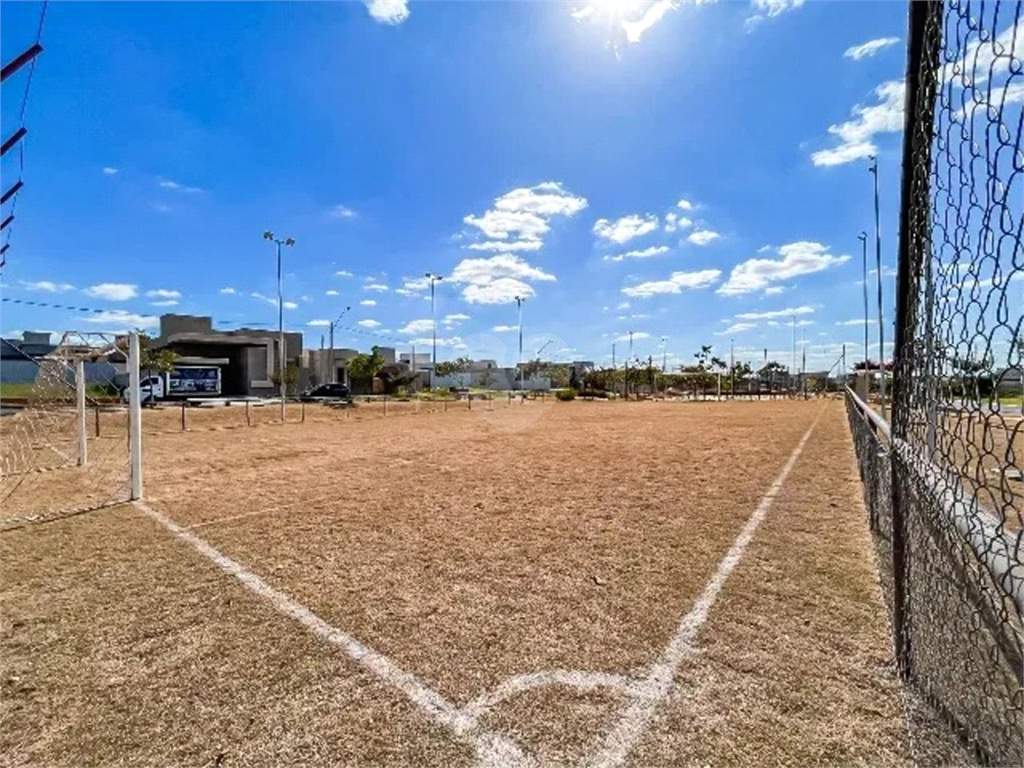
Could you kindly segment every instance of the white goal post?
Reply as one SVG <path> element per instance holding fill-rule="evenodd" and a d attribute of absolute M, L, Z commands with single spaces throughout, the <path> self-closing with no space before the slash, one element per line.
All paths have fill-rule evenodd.
<path fill-rule="evenodd" d="M 142 498 L 142 423 L 139 378 L 140 349 L 138 333 L 117 334 L 70 331 L 62 334 L 58 344 L 14 346 L 22 357 L 3 361 L 3 415 L 0 419 L 0 530 L 46 521 Z"/>

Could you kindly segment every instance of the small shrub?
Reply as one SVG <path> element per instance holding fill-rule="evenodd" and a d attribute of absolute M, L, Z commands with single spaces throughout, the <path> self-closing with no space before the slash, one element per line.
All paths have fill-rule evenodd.
<path fill-rule="evenodd" d="M 585 389 L 579 394 L 585 398 L 594 398 L 605 399 L 608 397 L 608 393 L 603 390 L 589 389 Z"/>
<path fill-rule="evenodd" d="M 561 390 L 556 390 L 555 394 L 558 400 L 563 401 L 571 401 L 575 399 L 577 394 L 575 390 L 571 389 L 559 389 Z"/>

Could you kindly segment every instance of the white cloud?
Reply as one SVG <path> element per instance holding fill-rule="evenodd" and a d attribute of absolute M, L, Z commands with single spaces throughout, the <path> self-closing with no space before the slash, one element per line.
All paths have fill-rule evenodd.
<path fill-rule="evenodd" d="M 803 5 L 804 0 L 752 0 L 751 5 L 755 11 L 754 15 L 747 19 L 747 24 L 756 24 L 768 18 L 773 18 L 780 15 L 785 12 L 797 9 Z"/>
<path fill-rule="evenodd" d="M 899 42 L 899 38 L 895 37 L 886 37 L 871 40 L 861 44 L 850 47 L 844 52 L 844 57 L 856 60 L 873 56 L 880 51 Z"/>
<path fill-rule="evenodd" d="M 752 258 L 735 266 L 732 271 L 728 280 L 718 289 L 718 293 L 726 295 L 738 295 L 767 288 L 770 283 L 790 279 L 797 276 L 814 273 L 843 264 L 851 258 L 847 255 L 835 256 L 829 252 L 829 247 L 816 242 L 800 241 L 782 246 L 777 251 L 783 257 L 778 260 L 759 258 Z"/>
<path fill-rule="evenodd" d="M 307 325 L 314 327 L 328 327 L 331 325 L 331 321 L 324 319 L 316 319 L 308 322 Z"/>
<path fill-rule="evenodd" d="M 284 309 L 293 310 L 298 308 L 298 304 L 294 302 L 289 301 L 285 301 L 281 304 Z"/>
<path fill-rule="evenodd" d="M 472 243 L 466 247 L 470 249 L 475 250 L 498 252 L 507 252 L 536 251 L 543 247 L 543 241 L 539 240 L 518 240 L 510 241 L 494 240 Z"/>
<path fill-rule="evenodd" d="M 462 296 L 471 303 L 510 303 L 517 295 L 525 298 L 534 295 L 534 291 L 525 281 L 555 281 L 555 276 L 531 265 L 521 258 L 513 255 L 499 255 L 484 259 L 464 259 L 454 268 L 449 279 L 453 282 L 466 284 Z"/>
<path fill-rule="evenodd" d="M 221 288 L 219 292 L 226 295 L 232 295 L 237 294 L 236 289 L 232 287 L 225 287 Z"/>
<path fill-rule="evenodd" d="M 157 307 L 176 306 L 179 302 L 176 300 L 171 299 L 169 300 L 164 300 L 151 302 L 151 305 Z"/>
<path fill-rule="evenodd" d="M 632 340 L 639 340 L 651 337 L 649 333 L 640 331 L 641 332 L 632 332 Z M 631 336 L 628 332 L 612 339 L 617 342 L 630 342 Z"/>
<path fill-rule="evenodd" d="M 419 278 L 409 279 L 404 280 L 402 290 L 407 293 L 417 293 L 427 291 L 430 287 L 430 279 L 424 276 Z"/>
<path fill-rule="evenodd" d="M 709 230 L 701 230 L 691 233 L 687 238 L 688 241 L 696 245 L 706 245 L 721 237 L 719 233 Z"/>
<path fill-rule="evenodd" d="M 769 319 L 814 313 L 814 308 L 810 306 L 805 305 L 797 307 L 771 311 L 742 313 L 735 315 L 736 319 L 743 320 Z"/>
<path fill-rule="evenodd" d="M 828 128 L 828 132 L 841 140 L 836 148 L 814 152 L 811 161 L 817 166 L 834 166 L 877 155 L 878 150 L 872 139 L 879 133 L 893 133 L 902 131 L 904 106 L 905 84 L 901 79 L 883 83 L 874 90 L 879 103 L 866 107 L 859 104 L 852 109 L 853 119 Z"/>
<path fill-rule="evenodd" d="M 404 334 L 418 334 L 427 333 L 433 330 L 434 324 L 432 320 L 428 318 L 426 319 L 420 319 L 411 321 L 401 328 L 398 329 L 398 332 Z"/>
<path fill-rule="evenodd" d="M 673 272 L 667 280 L 647 282 L 630 287 L 623 288 L 621 292 L 632 297 L 647 297 L 659 294 L 674 294 L 679 293 L 684 289 L 696 289 L 708 287 L 716 281 L 721 275 L 721 271 L 716 268 L 692 272 Z"/>
<path fill-rule="evenodd" d="M 638 21 L 622 21 L 622 27 L 626 35 L 627 40 L 631 43 L 638 43 L 645 32 L 659 22 L 669 11 L 676 10 L 679 6 L 678 0 L 658 0 L 647 8 L 643 16 Z"/>
<path fill-rule="evenodd" d="M 353 277 L 353 272 L 346 270 L 339 270 L 334 273 L 336 276 L 350 278 L 348 277 Z"/>
<path fill-rule="evenodd" d="M 854 319 L 842 321 L 837 321 L 835 324 L 838 326 L 851 326 L 864 325 L 866 321 L 862 318 L 858 319 Z M 870 318 L 867 322 L 871 322 Z"/>
<path fill-rule="evenodd" d="M 685 211 L 690 211 L 694 210 L 694 206 L 692 202 L 686 199 L 680 199 L 677 204 L 678 208 Z"/>
<path fill-rule="evenodd" d="M 377 302 L 371 299 L 361 300 L 360 303 L 361 306 L 370 306 L 368 307 L 376 306 Z"/>
<path fill-rule="evenodd" d="M 371 329 L 379 327 L 382 324 L 376 320 L 372 319 L 359 320 L 357 324 L 361 327 Z"/>
<path fill-rule="evenodd" d="M 518 325 L 497 325 L 492 328 L 493 332 L 501 333 L 506 332 L 513 332 L 518 331 Z"/>
<path fill-rule="evenodd" d="M 505 304 L 513 302 L 517 296 L 521 298 L 530 298 L 536 294 L 531 286 L 519 280 L 505 277 L 497 279 L 485 284 L 470 284 L 463 291 L 463 297 L 468 303 L 491 304 Z"/>
<path fill-rule="evenodd" d="M 779 295 L 785 292 L 786 288 L 783 286 L 771 286 L 764 289 L 764 295 Z"/>
<path fill-rule="evenodd" d="M 356 216 L 356 212 L 352 209 L 344 205 L 339 204 L 332 208 L 329 215 L 334 218 L 338 218 L 342 219 L 347 218 L 352 218 Z"/>
<path fill-rule="evenodd" d="M 379 292 L 385 292 L 389 290 L 388 286 L 383 284 L 377 283 L 370 283 L 363 286 L 363 290 Z"/>
<path fill-rule="evenodd" d="M 1022 21 L 1019 19 L 997 35 L 994 41 L 990 39 L 982 40 L 975 36 L 973 42 L 967 46 L 963 58 L 944 64 L 940 76 L 943 82 L 949 82 L 962 87 L 976 87 L 988 81 L 989 78 L 1001 78 L 1009 73 L 1011 61 L 1019 62 L 1024 56 L 1024 31 L 1020 27 Z"/>
<path fill-rule="evenodd" d="M 593 14 L 595 10 L 593 6 L 586 6 L 581 9 L 576 10 L 571 13 L 572 17 L 577 20 L 582 20 L 587 18 Z"/>
<path fill-rule="evenodd" d="M 446 347 L 454 349 L 465 349 L 468 347 L 459 336 L 447 337 L 439 337 L 435 340 L 438 347 Z M 435 341 L 430 337 L 410 339 L 408 343 L 414 346 L 431 346 Z"/>
<path fill-rule="evenodd" d="M 471 319 L 471 317 L 462 313 L 457 313 L 455 314 L 451 314 L 445 315 L 442 321 L 443 325 L 448 328 L 454 327 L 460 323 Z"/>
<path fill-rule="evenodd" d="M 674 232 L 678 229 L 684 229 L 690 227 L 693 223 L 691 219 L 681 216 L 674 212 L 669 212 L 664 216 L 665 222 L 664 231 L 669 232 Z"/>
<path fill-rule="evenodd" d="M 809 326 L 814 324 L 814 321 L 805 319 L 796 321 L 795 326 L 798 327 Z"/>
<path fill-rule="evenodd" d="M 747 322 L 739 322 L 730 326 L 722 331 L 715 334 L 719 336 L 730 335 L 739 333 L 756 328 L 758 324 Z"/>
<path fill-rule="evenodd" d="M 668 246 L 658 246 L 656 247 L 651 247 L 641 250 L 635 250 L 614 256 L 605 256 L 603 260 L 613 262 L 620 262 L 626 259 L 642 259 L 654 257 L 666 253 L 670 250 Z"/>
<path fill-rule="evenodd" d="M 107 166 L 102 169 L 102 173 L 109 176 L 117 174 L 119 169 L 112 167 Z"/>
<path fill-rule="evenodd" d="M 178 299 L 181 297 L 181 293 L 175 290 L 161 289 L 148 290 L 145 295 L 150 298 L 169 299 Z"/>
<path fill-rule="evenodd" d="M 187 186 L 171 180 L 164 179 L 159 181 L 158 183 L 161 188 L 190 193 L 199 193 L 205 191 L 197 187 Z"/>
<path fill-rule="evenodd" d="M 631 306 L 630 302 L 626 301 L 619 303 L 616 307 L 617 310 L 622 310 L 629 309 Z"/>
<path fill-rule="evenodd" d="M 640 216 L 635 214 L 623 217 L 613 222 L 603 218 L 598 220 L 593 227 L 593 232 L 600 238 L 619 244 L 651 232 L 657 229 L 659 225 L 658 217 L 653 215 Z"/>
<path fill-rule="evenodd" d="M 53 293 L 66 292 L 74 289 L 73 285 L 66 283 L 56 283 L 44 280 L 44 281 L 31 282 L 21 281 L 21 285 L 27 290 L 34 291 L 41 291 Z"/>
<path fill-rule="evenodd" d="M 363 0 L 372 18 L 376 21 L 387 24 L 396 25 L 405 21 L 409 16 L 407 0 Z"/>
<path fill-rule="evenodd" d="M 115 326 L 119 329 L 144 328 L 159 326 L 159 318 L 155 316 L 148 316 L 115 310 L 92 314 L 83 319 L 87 322 Z"/>
<path fill-rule="evenodd" d="M 542 248 L 542 238 L 550 230 L 549 219 L 555 216 L 572 216 L 587 207 L 587 199 L 570 194 L 557 182 L 544 182 L 533 187 L 515 189 L 495 199 L 493 207 L 480 216 L 468 215 L 462 220 L 467 224 L 478 229 L 489 241 L 471 244 L 467 247 L 476 250 L 488 250 L 498 252 L 530 251 Z"/>
<path fill-rule="evenodd" d="M 332 289 L 325 291 L 325 295 L 330 296 L 336 296 L 340 295 L 338 291 L 333 289 Z"/>
<path fill-rule="evenodd" d="M 273 297 L 267 296 L 257 292 L 253 292 L 249 295 L 253 298 L 263 301 L 272 306 L 277 307 L 278 305 L 278 299 Z M 291 301 L 283 301 L 281 305 L 285 309 L 293 310 L 298 308 L 298 304 Z"/>
<path fill-rule="evenodd" d="M 129 284 L 103 283 L 84 289 L 84 293 L 92 297 L 97 298 L 114 301 L 125 301 L 134 298 L 138 295 L 136 285 Z"/>

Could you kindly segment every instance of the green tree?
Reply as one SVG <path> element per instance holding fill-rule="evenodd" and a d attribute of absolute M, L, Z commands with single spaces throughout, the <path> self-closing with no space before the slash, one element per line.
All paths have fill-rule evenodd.
<path fill-rule="evenodd" d="M 454 360 L 438 362 L 435 371 L 436 376 L 446 377 L 466 372 L 470 369 L 472 361 L 467 357 L 460 357 Z"/>
<path fill-rule="evenodd" d="M 299 366 L 293 362 L 289 362 L 286 366 L 285 371 L 285 382 L 286 395 L 295 395 L 297 391 L 297 387 L 299 379 Z M 280 386 L 280 374 L 276 371 L 271 374 L 270 379 L 276 388 Z"/>
<path fill-rule="evenodd" d="M 385 363 L 383 358 L 375 346 L 369 355 L 360 353 L 355 355 L 348 360 L 347 365 L 349 376 L 353 379 L 371 379 L 384 367 Z"/>

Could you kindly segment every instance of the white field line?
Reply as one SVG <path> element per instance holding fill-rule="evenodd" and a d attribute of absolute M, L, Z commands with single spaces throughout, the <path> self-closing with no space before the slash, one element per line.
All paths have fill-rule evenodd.
<path fill-rule="evenodd" d="M 802 452 L 811 434 L 825 412 L 824 407 L 802 438 L 740 532 L 691 610 L 683 617 L 672 639 L 646 677 L 630 689 L 630 700 L 619 721 L 605 737 L 603 745 L 591 764 L 595 768 L 610 768 L 621 765 L 647 731 L 657 708 L 670 693 L 679 664 L 695 649 L 695 641 L 728 577 L 740 562 L 753 536 L 771 508 L 772 503 Z"/>

